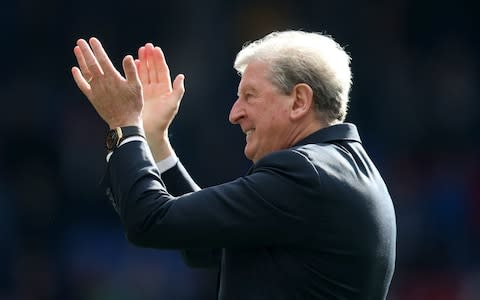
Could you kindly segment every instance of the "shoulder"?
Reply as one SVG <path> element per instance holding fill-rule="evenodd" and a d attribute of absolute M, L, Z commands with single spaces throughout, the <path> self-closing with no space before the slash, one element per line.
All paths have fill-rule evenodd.
<path fill-rule="evenodd" d="M 314 161 L 308 151 L 305 151 L 300 148 L 290 148 L 288 149 L 282 150 L 270 153 L 258 161 L 252 168 L 252 173 L 262 173 L 271 175 L 282 178 L 282 182 L 286 183 L 289 182 L 296 185 L 318 187 L 321 177 L 318 167 L 318 163 Z M 317 152 L 322 150 L 316 149 Z"/>
<path fill-rule="evenodd" d="M 302 151 L 297 148 L 290 148 L 288 149 L 273 152 L 267 155 L 261 159 L 254 165 L 254 169 L 258 170 L 264 168 L 281 169 L 285 170 L 301 168 L 300 169 L 307 169 L 314 168 L 306 152 Z"/>
<path fill-rule="evenodd" d="M 358 167 L 354 157 L 355 154 L 338 145 L 329 143 L 318 143 L 314 144 L 308 144 L 274 152 L 266 156 L 257 162 L 252 169 L 252 172 L 260 172 L 265 171 L 288 176 L 298 182 L 313 184 L 323 184 L 334 179 L 349 177 L 352 173 L 356 173 Z"/>
<path fill-rule="evenodd" d="M 254 167 L 256 168 L 269 167 L 277 167 L 282 169 L 297 168 L 317 170 L 318 166 L 324 163 L 328 164 L 342 156 L 341 150 L 336 145 L 323 143 L 319 143 L 317 144 L 309 144 L 277 151 L 267 155 L 256 163 Z"/>

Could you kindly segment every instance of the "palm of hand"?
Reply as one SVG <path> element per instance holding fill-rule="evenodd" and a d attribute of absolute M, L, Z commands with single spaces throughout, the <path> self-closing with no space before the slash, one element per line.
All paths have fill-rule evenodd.
<path fill-rule="evenodd" d="M 175 80 L 172 87 L 168 66 L 163 53 L 159 47 L 153 47 L 152 44 L 148 43 L 139 49 L 139 58 L 136 62 L 138 74 L 142 84 L 144 102 L 143 115 L 143 123 L 147 136 L 161 136 L 167 134 L 168 128 L 177 112 L 184 92 L 183 81 L 183 75 L 178 75 Z"/>
<path fill-rule="evenodd" d="M 178 110 L 180 102 L 176 95 L 173 94 L 170 82 L 142 83 L 143 89 L 144 103 L 143 116 L 144 128 L 147 133 L 161 133 L 167 131 L 167 130 Z"/>

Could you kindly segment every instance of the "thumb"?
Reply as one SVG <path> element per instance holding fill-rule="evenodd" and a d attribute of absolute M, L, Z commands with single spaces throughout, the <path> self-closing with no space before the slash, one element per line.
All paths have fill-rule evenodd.
<path fill-rule="evenodd" d="M 140 72 L 140 60 L 138 59 L 136 59 L 134 60 L 137 71 Z"/>
<path fill-rule="evenodd" d="M 182 74 L 178 74 L 180 75 L 177 75 L 173 83 L 173 89 L 172 93 L 175 94 L 178 98 L 180 102 L 185 92 L 185 85 L 184 87 L 185 76 Z"/>
<path fill-rule="evenodd" d="M 124 57 L 123 62 L 122 62 L 125 75 L 127 82 L 132 84 L 136 84 L 140 85 L 140 80 L 137 73 L 137 70 L 135 62 L 132 56 L 128 55 Z"/>

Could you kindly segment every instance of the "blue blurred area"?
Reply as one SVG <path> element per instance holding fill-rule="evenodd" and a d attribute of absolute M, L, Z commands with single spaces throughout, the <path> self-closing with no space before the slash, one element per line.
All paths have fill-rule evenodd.
<path fill-rule="evenodd" d="M 0 299 L 77 299 L 81 300 L 138 299 L 215 299 L 216 271 L 191 270 L 184 266 L 177 252 L 135 248 L 127 243 L 117 217 L 99 187 L 105 164 L 104 139 L 106 127 L 74 84 L 69 69 L 76 63 L 72 51 L 76 38 L 94 36 L 100 38 L 118 68 L 124 54 L 135 54 L 138 47 L 149 41 L 161 46 L 165 51 L 173 76 L 180 72 L 185 73 L 187 92 L 171 132 L 172 142 L 184 164 L 202 187 L 217 184 L 242 176 L 250 164 L 243 156 L 244 137 L 240 130 L 228 123 L 228 112 L 235 98 L 239 79 L 232 67 L 234 56 L 246 41 L 256 39 L 273 30 L 296 29 L 325 32 L 334 36 L 352 54 L 354 81 L 348 120 L 358 125 L 366 147 L 384 175 L 395 203 L 398 221 L 398 259 L 389 299 L 480 299 L 480 137 L 478 133 L 480 114 L 479 23 L 473 1 L 414 0 L 370 1 L 238 1 L 157 1 L 135 2 L 120 0 L 109 2 L 86 0 L 82 2 L 16 0 L 0 4 L 1 48 L 0 97 L 1 103 L 0 138 Z"/>

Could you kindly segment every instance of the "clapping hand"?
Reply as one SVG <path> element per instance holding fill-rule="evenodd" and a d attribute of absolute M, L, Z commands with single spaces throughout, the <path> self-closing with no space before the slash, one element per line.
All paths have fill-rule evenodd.
<path fill-rule="evenodd" d="M 123 59 L 123 67 L 125 78 L 120 74 L 113 65 L 98 39 L 94 38 L 90 38 L 88 44 L 84 39 L 79 39 L 74 49 L 74 53 L 78 63 L 78 67 L 73 67 L 71 71 L 74 79 L 78 87 L 88 99 L 102 119 L 112 128 L 123 126 L 142 126 L 142 110 L 143 106 L 142 85 L 136 69 L 136 65 L 132 56 L 128 55 Z"/>
<path fill-rule="evenodd" d="M 162 51 L 159 47 L 154 47 L 150 42 L 138 49 L 138 58 L 135 62 L 143 90 L 144 103 L 143 118 L 143 123 L 149 145 L 156 160 L 160 160 L 173 153 L 168 138 L 168 129 L 178 111 L 180 103 L 184 93 L 184 74 L 177 75 L 172 85 L 169 68 L 166 62 L 165 57 Z"/>

